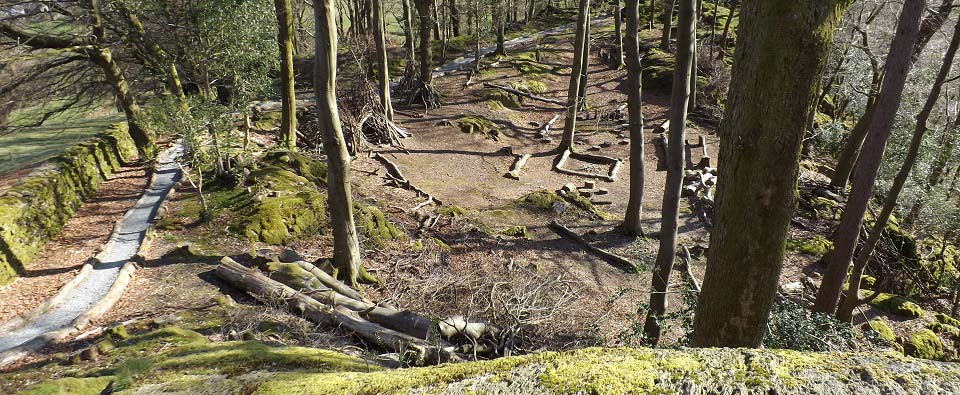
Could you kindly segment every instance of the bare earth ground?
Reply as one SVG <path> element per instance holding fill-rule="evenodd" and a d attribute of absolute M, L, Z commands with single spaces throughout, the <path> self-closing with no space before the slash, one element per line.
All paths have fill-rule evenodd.
<path fill-rule="evenodd" d="M 29 311 L 57 292 L 61 286 L 75 276 L 85 261 L 96 254 L 109 237 L 117 220 L 137 201 L 146 186 L 147 176 L 144 166 L 132 166 L 122 168 L 103 183 L 97 193 L 82 205 L 78 211 L 66 224 L 59 235 L 49 242 L 37 258 L 28 264 L 25 274 L 7 286 L 0 288 L 0 323 L 16 315 Z"/>

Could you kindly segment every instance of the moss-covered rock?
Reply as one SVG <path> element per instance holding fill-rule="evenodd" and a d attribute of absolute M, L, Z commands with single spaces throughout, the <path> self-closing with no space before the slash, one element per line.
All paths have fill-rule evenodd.
<path fill-rule="evenodd" d="M 19 394 L 24 395 L 100 395 L 110 383 L 114 380 L 114 376 L 101 376 L 97 377 L 89 377 L 81 378 L 67 377 L 53 380 L 31 386 Z"/>
<path fill-rule="evenodd" d="M 935 360 L 940 360 L 944 358 L 943 344 L 934 332 L 928 329 L 922 329 L 910 335 L 903 345 L 905 355 L 926 359 Z"/>
<path fill-rule="evenodd" d="M 291 170 L 297 174 L 319 185 L 325 184 L 327 175 L 327 170 L 325 162 L 308 157 L 299 152 L 287 151 L 282 150 L 280 151 L 273 151 L 266 154 L 257 162 L 260 167 L 273 167 Z"/>
<path fill-rule="evenodd" d="M 645 54 L 642 54 L 643 59 L 642 82 L 644 88 L 661 90 L 664 89 L 670 89 L 672 85 L 673 72 L 675 61 L 674 57 L 670 54 L 657 49 L 648 49 Z"/>
<path fill-rule="evenodd" d="M 70 147 L 58 156 L 47 161 L 0 196 L 0 285 L 6 284 L 28 268 L 28 264 L 51 238 L 57 235 L 68 219 L 72 217 L 84 200 L 92 196 L 104 181 L 124 163 L 136 159 L 136 149 L 129 135 L 125 124 L 117 124 L 90 140 Z"/>
<path fill-rule="evenodd" d="M 319 191 L 311 181 L 288 170 L 272 166 L 250 172 L 249 182 L 253 184 L 251 198 L 254 202 L 240 209 L 240 221 L 237 225 L 238 231 L 249 239 L 276 245 L 285 244 L 297 238 L 322 230 L 326 220 L 326 194 Z"/>
<path fill-rule="evenodd" d="M 944 324 L 949 325 L 960 328 L 960 321 L 946 314 L 941 313 L 937 313 L 934 317 L 937 322 Z"/>
<path fill-rule="evenodd" d="M 518 109 L 522 107 L 522 98 L 515 94 L 492 88 L 480 90 L 480 97 L 487 101 L 491 105 L 491 109 L 498 110 L 505 108 L 514 109 Z"/>
<path fill-rule="evenodd" d="M 860 288 L 866 290 L 871 290 L 876 285 L 876 281 L 877 281 L 875 277 L 868 275 L 862 275 L 861 278 L 860 284 Z"/>
<path fill-rule="evenodd" d="M 934 332 L 934 333 L 941 334 L 951 339 L 960 339 L 960 328 L 955 326 L 934 321 L 936 322 L 931 322 L 925 327 L 928 329 Z"/>
<path fill-rule="evenodd" d="M 890 345 L 896 342 L 896 338 L 892 329 L 883 320 L 877 319 L 868 321 L 862 325 L 861 329 L 866 332 L 870 332 L 876 335 L 878 339 L 882 340 Z"/>
<path fill-rule="evenodd" d="M 443 206 L 436 210 L 437 214 L 446 216 L 456 218 L 462 217 L 466 215 L 466 209 L 459 206 L 453 205 Z"/>
<path fill-rule="evenodd" d="M 555 204 L 564 202 L 564 199 L 556 193 L 548 190 L 540 190 L 521 196 L 517 201 L 518 204 L 523 207 L 535 210 L 544 211 L 553 210 Z"/>
<path fill-rule="evenodd" d="M 369 241 L 378 247 L 384 246 L 387 241 L 401 239 L 404 237 L 404 233 L 398 228 L 387 220 L 383 212 L 378 207 L 364 205 L 360 203 L 354 203 L 354 209 L 356 225 L 359 232 L 367 236 Z"/>
<path fill-rule="evenodd" d="M 522 80 L 524 81 L 515 82 L 511 84 L 513 88 L 521 91 L 533 94 L 541 94 L 545 92 L 547 88 L 543 82 L 535 80 Z"/>
<path fill-rule="evenodd" d="M 526 239 L 530 238 L 529 232 L 526 226 L 519 225 L 505 229 L 501 233 L 508 236 Z"/>
<path fill-rule="evenodd" d="M 833 250 L 833 243 L 829 240 L 822 236 L 818 235 L 807 239 L 788 239 L 786 248 L 819 258 L 821 258 L 828 253 Z"/>
<path fill-rule="evenodd" d="M 886 293 L 880 293 L 877 297 L 870 302 L 870 305 L 884 311 L 896 315 L 917 318 L 923 317 L 923 309 L 911 300 L 902 296 Z"/>
<path fill-rule="evenodd" d="M 463 115 L 458 121 L 458 126 L 462 132 L 472 134 L 478 134 L 482 135 L 486 138 L 499 141 L 500 135 L 500 131 L 493 122 L 488 119 L 481 116 L 469 115 Z"/>

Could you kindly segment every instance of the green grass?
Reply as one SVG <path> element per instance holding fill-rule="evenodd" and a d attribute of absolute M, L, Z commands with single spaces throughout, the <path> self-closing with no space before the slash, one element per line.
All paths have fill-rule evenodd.
<path fill-rule="evenodd" d="M 0 174 L 30 166 L 48 159 L 61 153 L 68 147 L 92 138 L 96 134 L 104 131 L 112 124 L 123 121 L 123 115 L 117 114 L 95 117 L 89 115 L 97 110 L 96 106 L 75 106 L 51 117 L 41 126 L 33 127 L 23 127 L 38 121 L 45 112 L 56 108 L 61 103 L 51 102 L 45 105 L 41 105 L 18 110 L 11 114 L 4 126 L 12 128 L 0 136 Z"/>

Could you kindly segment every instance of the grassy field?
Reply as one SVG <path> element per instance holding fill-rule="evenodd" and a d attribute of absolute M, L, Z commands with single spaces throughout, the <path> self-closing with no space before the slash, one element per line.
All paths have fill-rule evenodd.
<path fill-rule="evenodd" d="M 36 121 L 45 109 L 38 106 L 16 111 L 10 116 L 6 125 L 10 129 L 0 135 L 0 174 L 30 166 L 55 156 L 71 145 L 84 141 L 105 130 L 110 124 L 123 121 L 123 116 L 110 110 L 104 110 L 102 106 L 78 106 L 50 118 L 40 127 L 21 127 Z M 57 103 L 51 103 L 45 110 L 52 108 Z"/>

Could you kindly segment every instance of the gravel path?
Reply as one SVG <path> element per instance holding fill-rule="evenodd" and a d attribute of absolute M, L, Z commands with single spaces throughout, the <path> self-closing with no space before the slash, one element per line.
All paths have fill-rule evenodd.
<path fill-rule="evenodd" d="M 67 296 L 64 301 L 25 325 L 0 337 L 0 353 L 25 343 L 42 334 L 67 327 L 74 319 L 88 310 L 105 295 L 118 275 L 120 268 L 136 254 L 152 218 L 168 192 L 180 178 L 181 173 L 175 159 L 182 153 L 182 147 L 179 143 L 159 154 L 156 173 L 151 184 L 134 207 L 129 210 L 122 220 L 114 235 L 105 245 L 101 263 L 96 266 L 90 275 Z"/>

